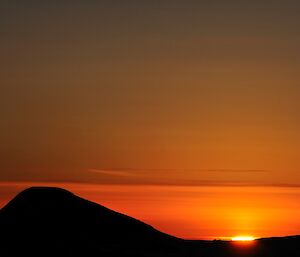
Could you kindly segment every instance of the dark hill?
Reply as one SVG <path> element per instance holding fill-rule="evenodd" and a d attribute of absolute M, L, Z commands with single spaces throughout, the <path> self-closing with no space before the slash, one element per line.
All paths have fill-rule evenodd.
<path fill-rule="evenodd" d="M 94 254 L 98 253 L 102 256 L 109 256 L 118 249 L 124 252 L 138 252 L 146 249 L 150 252 L 178 251 L 181 240 L 158 231 L 146 224 L 130 217 L 116 212 L 97 204 L 83 199 L 65 190 L 58 188 L 48 188 L 37 187 L 27 189 L 18 195 L 0 211 L 0 243 L 5 242 L 1 248 L 8 252 L 9 256 L 19 256 L 20 252 L 24 257 L 26 252 L 30 254 L 28 256 L 36 255 L 45 256 L 45 254 L 60 256 L 77 256 L 80 252 L 84 257 L 87 253 Z"/>

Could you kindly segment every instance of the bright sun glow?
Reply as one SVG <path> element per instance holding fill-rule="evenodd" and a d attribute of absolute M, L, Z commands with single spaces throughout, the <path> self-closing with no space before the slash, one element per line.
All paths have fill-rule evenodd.
<path fill-rule="evenodd" d="M 255 238 L 251 236 L 235 236 L 237 237 L 233 237 L 232 240 L 232 241 L 247 242 L 255 240 Z"/>

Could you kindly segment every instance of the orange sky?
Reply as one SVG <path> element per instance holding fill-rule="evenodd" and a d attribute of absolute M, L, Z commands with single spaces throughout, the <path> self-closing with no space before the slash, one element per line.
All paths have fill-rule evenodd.
<path fill-rule="evenodd" d="M 150 224 L 160 230 L 179 237 L 198 239 L 205 239 L 228 238 L 239 235 L 250 235 L 256 237 L 265 237 L 298 234 L 300 229 L 300 222 L 298 218 L 300 214 L 300 189 L 296 187 L 255 187 L 223 186 L 150 186 L 104 185 L 73 183 L 14 183 L 2 182 L 0 186 L 1 197 L 0 202 L 1 207 L 18 192 L 27 187 L 39 185 L 63 187 L 85 198 L 96 202 L 123 213 L 127 214 Z"/>
<path fill-rule="evenodd" d="M 0 183 L 21 183 L 25 181 L 48 183 L 55 182 L 70 186 L 74 191 L 149 222 L 168 232 L 186 237 L 214 237 L 242 233 L 245 229 L 256 235 L 281 235 L 299 233 L 297 222 L 298 205 L 295 197 L 300 183 L 300 121 L 298 111 L 300 107 L 300 47 L 300 3 L 292 0 L 280 1 L 255 0 L 251 1 L 142 0 L 90 1 L 22 1 L 13 0 L 0 3 L 0 118 Z M 132 205 L 136 200 L 134 190 L 142 190 L 140 194 L 148 205 Z M 148 207 L 152 210 L 167 208 L 158 213 L 171 215 L 171 219 L 157 217 L 154 212 L 143 213 Z M 95 196 L 100 187 L 107 193 L 103 199 Z M 2 201 L 7 201 L 11 195 L 4 187 Z M 74 183 L 91 185 L 77 190 Z M 147 195 L 158 187 L 160 194 Z M 112 190 L 115 197 L 114 201 L 108 194 Z M 128 191 L 123 201 L 121 192 Z"/>

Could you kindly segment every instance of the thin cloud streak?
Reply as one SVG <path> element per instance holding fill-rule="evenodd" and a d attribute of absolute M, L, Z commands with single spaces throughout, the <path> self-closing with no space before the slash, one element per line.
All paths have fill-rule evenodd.
<path fill-rule="evenodd" d="M 127 177 L 128 176 L 136 176 L 139 174 L 134 174 L 129 172 L 129 171 L 122 170 L 118 170 L 102 169 L 89 169 L 88 171 L 93 173 L 97 173 L 107 175 L 120 176 L 124 177 L 123 176 Z"/>
<path fill-rule="evenodd" d="M 89 169 L 90 172 L 96 172 L 106 174 L 104 173 L 109 174 L 114 175 L 112 174 L 135 175 L 130 172 L 139 172 L 143 171 L 148 172 L 160 172 L 158 171 L 165 172 L 234 172 L 261 173 L 265 173 L 272 172 L 271 170 L 255 169 L 155 169 L 135 168 L 110 168 L 108 169 Z"/>
<path fill-rule="evenodd" d="M 224 181 L 226 182 L 214 181 L 195 181 L 195 183 L 162 183 L 164 182 L 156 183 L 125 183 L 115 182 L 117 183 L 111 182 L 94 182 L 82 181 L 82 182 L 74 180 L 16 180 L 9 180 L 5 181 L 0 181 L 0 188 L 12 185 L 26 185 L 30 186 L 31 184 L 38 185 L 45 185 L 50 184 L 63 186 L 70 183 L 76 185 L 96 185 L 129 186 L 163 186 L 186 187 L 228 187 L 267 187 L 290 188 L 300 188 L 300 184 L 286 183 L 254 183 L 236 182 Z"/>
<path fill-rule="evenodd" d="M 89 174 L 94 174 L 94 176 L 90 177 L 90 181 L 101 184 L 122 185 L 150 185 L 173 186 L 190 186 L 195 187 L 200 186 L 265 186 L 267 183 L 259 182 L 248 182 L 247 180 L 239 178 L 220 180 L 216 179 L 215 176 L 203 176 L 200 174 L 205 172 L 212 173 L 245 173 L 270 173 L 270 170 L 232 169 L 147 169 L 125 168 L 96 169 L 94 168 L 87 170 Z M 277 184 L 269 184 L 272 186 Z"/>

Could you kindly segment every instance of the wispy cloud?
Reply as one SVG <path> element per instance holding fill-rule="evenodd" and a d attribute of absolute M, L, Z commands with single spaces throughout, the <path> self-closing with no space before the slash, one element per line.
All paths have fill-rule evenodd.
<path fill-rule="evenodd" d="M 23 181 L 16 180 L 14 181 L 0 181 L 0 196 L 1 194 L 0 201 L 5 195 L 6 186 L 7 187 L 15 186 L 17 192 L 21 188 L 26 188 L 32 186 L 53 186 L 64 187 L 70 185 L 87 187 L 91 185 L 104 185 L 127 186 L 173 186 L 182 186 L 187 187 L 185 186 L 197 187 L 202 186 L 225 187 L 263 187 L 286 188 L 300 188 L 300 184 L 294 183 L 260 183 L 254 182 L 252 183 L 238 182 L 222 181 L 224 182 L 216 181 L 199 181 L 178 183 L 163 183 L 165 182 L 159 183 L 143 183 L 145 182 L 137 183 L 115 183 L 111 181 L 110 182 L 100 181 L 83 181 L 61 180 L 57 181 L 53 180 L 51 181 L 47 180 Z"/>
<path fill-rule="evenodd" d="M 106 175 L 119 176 L 125 177 L 132 176 L 136 176 L 140 174 L 130 172 L 129 170 L 115 169 L 89 169 L 88 171 L 93 173 L 97 173 Z"/>
<path fill-rule="evenodd" d="M 103 173 L 101 174 L 114 175 L 132 176 L 139 175 L 135 172 L 171 172 L 169 173 L 176 172 L 193 172 L 191 173 L 198 172 L 218 172 L 231 173 L 229 172 L 236 173 L 243 173 L 241 172 L 250 173 L 266 173 L 271 172 L 271 170 L 257 169 L 155 169 L 135 168 L 110 168 L 108 169 L 89 169 L 88 171 L 90 172 Z"/>
<path fill-rule="evenodd" d="M 241 186 L 253 185 L 254 180 L 252 183 L 243 177 L 243 173 L 249 178 L 258 173 L 264 174 L 272 171 L 268 170 L 258 169 L 154 169 L 132 168 L 90 168 L 87 172 L 97 174 L 90 178 L 91 180 L 106 184 L 106 183 L 113 184 L 148 185 L 160 185 L 195 186 L 230 186 L 243 185 Z M 215 173 L 226 173 L 227 175 L 217 179 Z M 242 176 L 234 176 L 239 172 Z M 228 180 L 229 177 L 233 178 Z M 231 175 L 230 173 L 235 173 Z"/>

